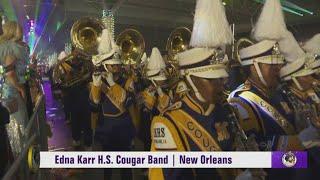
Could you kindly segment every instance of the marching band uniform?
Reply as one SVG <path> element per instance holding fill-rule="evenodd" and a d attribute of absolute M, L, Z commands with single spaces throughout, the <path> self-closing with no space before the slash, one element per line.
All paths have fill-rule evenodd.
<path fill-rule="evenodd" d="M 231 93 L 229 97 L 229 101 L 239 112 L 241 126 L 248 136 L 254 135 L 259 146 L 259 150 L 270 151 L 278 150 L 282 151 L 297 150 L 304 150 L 307 142 L 318 138 L 315 128 L 308 128 L 298 133 L 295 126 L 294 120 L 294 116 L 284 97 L 276 93 L 272 94 L 268 90 L 249 78 L 246 82 Z M 279 49 L 279 44 L 285 37 L 287 33 L 280 3 L 278 0 L 267 0 L 254 30 L 254 37 L 258 42 L 239 50 L 240 58 L 240 62 L 242 66 L 253 65 L 259 77 L 261 83 L 268 87 L 268 86 L 262 74 L 259 64 L 285 64 L 283 52 L 289 53 L 281 45 Z M 268 178 L 273 179 L 290 178 L 290 172 L 286 171 L 267 170 Z M 290 49 L 291 52 L 296 49 Z"/>
<path fill-rule="evenodd" d="M 84 147 L 89 150 L 91 149 L 92 141 L 92 132 L 90 120 L 90 104 L 88 99 L 89 95 L 88 81 L 80 81 L 68 87 L 62 87 L 64 95 L 64 106 L 67 119 L 70 114 L 71 125 L 71 129 L 73 141 L 73 146 L 78 147 L 81 145 L 81 137 L 83 137 Z M 69 61 L 73 64 L 69 64 L 66 62 L 63 63 L 62 66 L 67 67 L 67 66 L 73 69 L 79 70 L 81 66 L 83 66 L 81 57 L 73 53 L 74 59 L 75 60 Z M 72 74 L 69 74 L 67 70 L 65 77 L 72 78 Z M 65 55 L 61 54 L 62 58 Z M 68 56 L 64 57 L 68 59 Z"/>
<path fill-rule="evenodd" d="M 93 62 L 97 69 L 104 67 L 105 71 L 103 72 L 94 72 L 93 76 L 93 83 L 92 83 L 90 96 L 91 104 L 96 111 L 97 112 L 101 112 L 99 121 L 94 127 L 96 136 L 95 139 L 101 143 L 104 151 L 130 151 L 132 142 L 135 135 L 135 123 L 133 120 L 130 109 L 133 105 L 133 99 L 132 86 L 127 84 L 127 80 L 120 76 L 117 80 L 113 78 L 113 73 L 108 70 L 107 65 L 121 65 L 121 61 L 119 55 L 119 48 L 116 46 L 107 29 L 104 29 L 99 47 L 99 54 L 93 58 Z M 122 179 L 132 179 L 131 169 L 121 169 Z M 108 179 L 111 175 L 111 169 L 105 169 L 105 178 Z"/>
<path fill-rule="evenodd" d="M 60 92 L 62 97 L 62 101 L 65 117 L 66 122 L 67 122 L 71 123 L 70 108 L 70 104 L 72 101 L 72 99 L 68 98 L 68 94 L 66 89 L 59 85 L 60 84 L 55 84 L 54 88 L 53 93 L 54 93 L 56 97 Z M 67 55 L 65 51 L 61 51 L 63 52 L 60 52 L 57 58 L 57 61 L 61 61 L 67 57 Z M 65 69 L 64 63 L 62 67 L 64 67 Z M 56 86 L 60 86 L 61 87 L 55 87 Z M 55 65 L 56 67 L 56 64 Z"/>
<path fill-rule="evenodd" d="M 282 143 L 281 135 L 295 135 L 295 130 L 291 121 L 292 118 L 286 118 L 283 113 L 286 112 L 278 102 L 282 102 L 284 100 L 275 98 L 271 99 L 270 96 L 270 92 L 250 79 L 248 79 L 245 83 L 240 86 L 230 94 L 229 101 L 239 112 L 241 125 L 248 135 L 255 134 L 261 150 L 276 150 L 280 148 L 284 150 L 294 148 L 300 148 L 299 143 L 294 143 L 297 139 L 294 137 L 289 137 L 285 139 L 287 143 Z M 240 64 L 243 66 L 254 65 L 255 68 L 261 81 L 266 87 L 267 85 L 261 73 L 259 63 L 274 64 L 284 64 L 284 59 L 279 50 L 279 46 L 277 42 L 281 36 L 280 31 L 278 37 L 266 37 L 257 43 L 239 50 L 240 58 Z M 269 16 L 281 21 L 283 21 L 280 2 L 271 2 L 272 0 L 266 2 L 256 26 L 255 33 L 262 37 L 272 34 L 267 32 L 263 32 L 262 27 L 258 26 L 265 26 L 261 22 L 265 16 Z M 275 12 L 280 11 L 281 15 L 273 15 L 266 12 L 270 5 L 270 3 L 278 3 L 278 9 L 275 9 Z M 278 30 L 286 33 L 285 27 L 274 27 L 281 30 Z M 277 22 L 274 24 L 282 24 Z M 283 146 L 286 144 L 290 146 Z"/>
<path fill-rule="evenodd" d="M 232 34 L 225 16 L 224 8 L 220 0 L 198 0 L 196 8 L 195 19 L 191 42 L 192 49 L 188 50 L 177 55 L 181 74 L 191 87 L 195 97 L 188 93 L 179 101 L 168 107 L 166 111 L 155 117 L 152 122 L 151 129 L 152 142 L 151 151 L 227 151 L 233 150 L 234 140 L 235 135 L 232 130 L 232 126 L 228 119 L 228 112 L 220 103 L 212 104 L 206 109 L 198 102 L 206 102 L 206 99 L 200 93 L 191 78 L 191 76 L 208 79 L 216 79 L 228 77 L 224 64 L 226 56 L 222 59 L 216 57 L 216 53 L 224 53 L 218 49 L 231 42 Z M 214 169 L 149 169 L 149 180 L 176 179 L 230 179 L 234 178 L 233 173 L 223 171 Z"/>
<path fill-rule="evenodd" d="M 316 34 L 316 35 L 306 42 L 304 44 L 302 47 L 306 52 L 312 56 L 313 56 L 312 61 L 309 65 L 309 68 L 313 70 L 313 75 L 315 79 L 314 84 L 314 90 L 317 96 L 320 97 L 320 34 Z M 319 104 L 320 102 L 314 98 L 315 103 Z M 320 111 L 320 108 L 319 109 Z"/>
<path fill-rule="evenodd" d="M 140 124 L 144 127 L 141 130 L 143 135 L 142 139 L 145 144 L 145 150 L 150 150 L 151 143 L 150 130 L 151 122 L 152 118 L 165 110 L 169 106 L 171 102 L 171 98 L 162 90 L 162 85 L 158 85 L 157 82 L 160 81 L 167 83 L 167 78 L 164 72 L 166 66 L 164 61 L 158 48 L 152 48 L 152 52 L 147 64 L 146 69 L 146 78 L 150 85 L 145 90 L 141 92 L 141 95 L 143 100 L 143 104 L 141 116 L 142 121 L 144 121 Z"/>
<path fill-rule="evenodd" d="M 164 81 L 168 80 L 164 72 L 166 67 L 165 63 L 161 55 L 159 50 L 157 48 L 153 48 L 152 53 L 148 62 L 146 75 L 148 80 L 152 82 L 152 86 L 156 89 L 156 93 L 154 92 L 157 95 L 155 103 L 151 103 L 147 103 L 147 107 L 152 109 L 154 109 L 150 106 L 153 104 L 154 108 L 158 109 L 156 110 L 159 112 L 155 114 L 157 114 L 161 112 L 170 105 L 170 99 L 169 95 L 164 92 L 163 91 L 162 87 L 156 84 L 159 81 Z M 143 96 L 148 93 L 143 92 Z"/>
<path fill-rule="evenodd" d="M 292 48 L 288 53 L 284 53 L 286 59 L 289 63 L 284 67 L 280 70 L 280 76 L 284 84 L 282 87 L 282 92 L 287 101 L 292 108 L 295 113 L 295 122 L 296 130 L 299 132 L 310 125 L 313 121 L 314 123 L 318 117 L 317 107 L 320 101 L 319 97 L 317 95 L 312 87 L 315 80 L 312 76 L 314 73 L 317 65 L 320 65 L 315 63 L 315 58 L 313 55 L 304 53 L 304 52 L 296 41 L 292 34 L 293 33 L 288 33 L 288 39 L 283 45 L 284 48 L 295 46 L 295 48 Z M 298 79 L 300 77 L 308 77 L 309 82 L 304 82 L 309 84 L 309 87 L 303 86 Z"/>
<path fill-rule="evenodd" d="M 313 134 L 308 135 L 309 141 L 308 143 L 303 143 L 304 147 L 308 151 L 309 155 L 309 159 L 308 164 L 309 168 L 305 170 L 297 170 L 295 177 L 296 179 L 307 178 L 313 178 L 320 177 L 320 174 L 315 171 L 314 170 L 319 168 L 320 164 L 319 160 L 318 160 L 319 148 L 319 113 L 317 108 L 319 104 L 319 98 L 314 91 L 312 87 L 313 81 L 312 73 L 314 74 L 317 67 L 317 63 L 315 61 L 315 56 L 310 54 L 305 54 L 296 41 L 291 33 L 288 33 L 289 37 L 287 41 L 282 45 L 286 48 L 296 46 L 287 53 L 284 53 L 286 59 L 289 63 L 284 67 L 280 70 L 280 76 L 283 82 L 281 90 L 282 95 L 286 98 L 288 104 L 294 112 L 295 118 L 295 125 L 297 132 L 306 132 L 306 129 L 314 129 Z M 302 81 L 305 81 L 302 86 Z M 303 77 L 305 79 L 299 79 Z"/>

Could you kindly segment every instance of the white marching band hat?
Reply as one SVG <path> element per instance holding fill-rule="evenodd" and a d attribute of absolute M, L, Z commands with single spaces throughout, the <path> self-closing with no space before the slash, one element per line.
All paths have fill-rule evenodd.
<path fill-rule="evenodd" d="M 316 73 L 320 73 L 320 34 L 316 34 L 316 35 L 306 42 L 305 41 L 304 45 L 301 47 L 309 54 L 311 55 L 309 56 L 314 58 L 310 58 L 309 63 L 309 68 L 313 70 L 315 74 Z"/>
<path fill-rule="evenodd" d="M 228 59 L 223 50 L 227 44 L 231 44 L 233 37 L 231 29 L 226 17 L 225 10 L 221 0 L 197 0 L 195 12 L 194 23 L 193 29 L 190 42 L 190 47 L 193 48 L 176 55 L 179 65 L 181 75 L 185 77 L 187 81 L 193 90 L 198 100 L 205 102 L 205 100 L 199 92 L 192 80 L 190 76 L 194 76 L 202 78 L 224 78 L 228 77 L 225 64 Z"/>
<path fill-rule="evenodd" d="M 258 43 L 249 43 L 252 44 L 248 46 L 239 50 L 240 59 L 239 59 L 241 66 L 254 65 L 255 68 L 261 81 L 265 85 L 267 85 L 260 68 L 259 63 L 268 64 L 284 64 L 285 62 L 284 57 L 280 51 L 278 42 L 284 37 L 287 31 L 281 4 L 279 0 L 266 0 L 261 13 L 257 22 L 252 31 L 252 38 Z"/>
<path fill-rule="evenodd" d="M 243 66 L 251 65 L 255 63 L 255 62 L 259 63 L 270 64 L 283 64 L 284 62 L 284 58 L 282 54 L 280 53 L 277 41 L 269 40 L 264 40 L 259 42 L 243 49 L 239 50 L 240 60 L 240 64 Z"/>
<path fill-rule="evenodd" d="M 167 78 L 165 74 L 165 71 L 166 65 L 158 48 L 154 47 L 152 50 L 152 51 L 151 55 L 147 64 L 147 70 L 146 74 L 148 79 L 157 81 L 166 80 Z"/>
<path fill-rule="evenodd" d="M 296 40 L 292 33 L 288 31 L 286 34 L 285 38 L 282 39 L 279 43 L 281 53 L 283 54 L 287 62 L 287 64 L 283 67 L 282 68 L 280 72 L 280 76 L 283 81 L 293 80 L 294 82 L 298 82 L 294 79 L 297 77 L 304 76 L 311 74 L 312 74 L 312 72 L 308 67 L 310 56 L 303 51 L 299 44 Z M 297 83 L 298 87 L 301 85 Z"/>
<path fill-rule="evenodd" d="M 100 64 L 101 64 L 104 66 L 108 65 L 108 64 L 112 65 L 117 64 L 122 64 L 120 57 L 121 52 L 119 48 L 115 43 L 108 29 L 104 29 L 100 38 L 98 49 L 98 55 L 93 56 L 92 59 L 93 64 L 96 66 Z"/>
<path fill-rule="evenodd" d="M 141 58 L 141 64 L 143 65 L 147 63 L 148 62 L 148 58 L 145 52 L 144 52 Z"/>

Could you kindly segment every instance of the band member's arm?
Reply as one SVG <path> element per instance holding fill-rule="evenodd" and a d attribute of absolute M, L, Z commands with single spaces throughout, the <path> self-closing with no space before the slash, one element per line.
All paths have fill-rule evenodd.
<path fill-rule="evenodd" d="M 171 121 L 164 117 L 160 116 L 157 116 L 153 118 L 153 119 L 151 127 L 151 151 L 184 151 L 186 150 L 184 146 L 182 141 L 183 141 L 179 134 L 179 130 L 176 129 L 176 127 Z M 164 180 L 177 179 L 177 178 L 181 172 L 181 169 L 177 169 L 151 168 L 153 169 L 149 169 L 149 179 L 152 180 Z"/>
<path fill-rule="evenodd" d="M 141 120 L 140 111 L 137 103 L 136 102 L 135 93 L 134 80 L 131 78 L 129 78 L 126 82 L 124 88 L 127 92 L 127 98 L 125 103 L 125 107 L 127 107 L 131 118 L 136 129 L 137 131 L 140 126 Z"/>
<path fill-rule="evenodd" d="M 91 84 L 90 95 L 89 95 L 91 111 L 91 129 L 94 130 L 96 129 L 99 115 L 99 104 L 101 100 L 101 84 L 102 86 L 101 75 L 99 74 L 93 74 L 92 77 L 93 82 Z"/>
<path fill-rule="evenodd" d="M 92 80 L 93 80 L 91 85 L 90 96 L 90 100 L 94 102 L 95 104 L 99 104 L 101 99 L 101 87 L 102 83 L 101 76 L 100 74 L 93 74 L 92 76 Z"/>

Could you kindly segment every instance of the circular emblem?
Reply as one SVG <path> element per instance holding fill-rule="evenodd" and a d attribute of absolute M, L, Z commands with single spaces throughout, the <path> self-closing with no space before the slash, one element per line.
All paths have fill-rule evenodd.
<path fill-rule="evenodd" d="M 297 162 L 297 159 L 294 153 L 290 152 L 285 153 L 282 157 L 282 161 L 283 165 L 289 168 L 294 166 Z"/>

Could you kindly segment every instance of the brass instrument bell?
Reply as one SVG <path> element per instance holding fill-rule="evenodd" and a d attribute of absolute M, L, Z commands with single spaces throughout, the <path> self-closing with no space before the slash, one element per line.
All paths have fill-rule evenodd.
<path fill-rule="evenodd" d="M 188 49 L 189 49 L 189 44 L 191 37 L 191 32 L 188 28 L 184 27 L 178 27 L 172 31 L 167 41 L 166 49 L 168 53 L 168 61 L 170 61 L 174 63 L 176 63 L 175 55 Z"/>
<path fill-rule="evenodd" d="M 121 59 L 124 65 L 131 65 L 140 64 L 141 60 L 141 58 L 145 50 L 145 42 L 143 37 L 140 32 L 134 29 L 127 29 L 122 32 L 119 35 L 116 41 L 116 43 L 119 47 L 121 51 Z"/>

